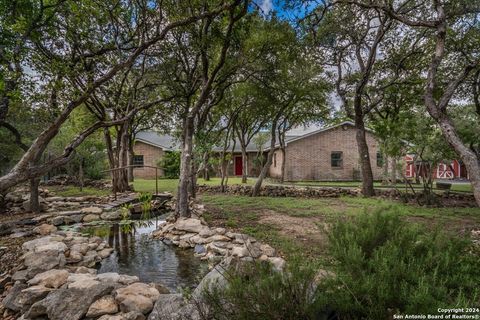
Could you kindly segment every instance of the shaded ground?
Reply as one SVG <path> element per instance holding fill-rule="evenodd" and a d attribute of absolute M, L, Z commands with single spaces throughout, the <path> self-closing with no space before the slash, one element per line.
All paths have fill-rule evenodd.
<path fill-rule="evenodd" d="M 328 228 L 333 222 L 365 212 L 385 209 L 394 210 L 413 223 L 420 223 L 431 229 L 439 228 L 443 232 L 449 232 L 456 236 L 469 235 L 471 230 L 480 230 L 480 208 L 426 208 L 383 199 L 372 199 L 349 197 L 322 199 L 284 198 L 261 197 L 255 198 L 244 196 L 216 195 L 201 195 L 201 201 L 206 204 L 207 212 L 205 216 L 207 222 L 217 226 L 224 226 L 239 231 L 247 233 L 270 244 L 287 256 L 293 256 L 298 254 L 312 258 L 325 258 L 325 251 L 328 241 Z"/>

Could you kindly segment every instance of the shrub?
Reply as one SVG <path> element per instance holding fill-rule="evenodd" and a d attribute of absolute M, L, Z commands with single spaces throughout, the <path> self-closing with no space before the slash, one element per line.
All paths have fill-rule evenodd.
<path fill-rule="evenodd" d="M 224 287 L 206 286 L 201 299 L 202 303 L 198 304 L 202 319 L 231 320 L 245 320 L 254 319 L 258 320 L 277 319 L 291 320 L 304 319 L 322 319 L 317 312 L 315 288 L 311 285 L 314 281 L 316 268 L 312 264 L 297 261 L 290 263 L 286 272 L 279 272 L 273 269 L 269 263 L 244 263 L 238 272 L 228 271 L 226 277 L 229 286 Z"/>
<path fill-rule="evenodd" d="M 477 305 L 480 294 L 478 283 L 480 276 L 480 260 L 467 239 L 453 238 L 441 232 L 428 230 L 405 221 L 392 208 L 372 213 L 366 213 L 348 220 L 337 222 L 329 232 L 329 252 L 331 262 L 328 267 L 334 272 L 334 276 L 323 277 L 320 282 L 315 278 L 318 265 L 296 259 L 288 264 L 286 272 L 278 273 L 266 265 L 256 263 L 226 277 L 228 283 L 227 287 L 206 289 L 203 301 L 209 313 L 202 315 L 206 319 L 391 319 L 393 314 L 435 314 L 438 307 L 451 308 Z"/>
<path fill-rule="evenodd" d="M 164 171 L 165 178 L 169 178 L 174 179 L 178 178 L 180 174 L 180 152 L 174 151 L 170 151 L 165 153 L 163 158 L 159 161 L 157 165 L 163 169 Z"/>
<path fill-rule="evenodd" d="M 478 282 L 480 278 L 480 262 L 475 254 L 471 254 L 471 242 L 465 239 L 453 238 L 437 231 L 431 232 L 416 225 L 408 224 L 390 209 L 386 212 L 379 211 L 372 214 L 364 214 L 351 220 L 337 223 L 332 229 L 329 236 L 331 256 L 335 259 L 335 272 L 337 276 L 322 283 L 323 293 L 320 298 L 324 304 L 333 308 L 342 319 L 386 319 L 397 313 L 435 313 L 438 307 L 460 307 L 466 305 L 476 305 L 479 296 Z"/>

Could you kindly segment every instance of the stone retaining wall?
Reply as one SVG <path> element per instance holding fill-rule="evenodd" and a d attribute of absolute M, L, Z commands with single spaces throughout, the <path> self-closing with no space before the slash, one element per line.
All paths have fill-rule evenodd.
<path fill-rule="evenodd" d="M 362 194 L 359 188 L 312 187 L 289 186 L 272 185 L 266 185 L 261 188 L 260 193 L 261 196 L 277 197 L 292 197 L 315 198 L 331 198 L 343 196 L 361 196 Z M 395 199 L 407 198 L 407 200 L 414 200 L 414 195 L 412 194 L 405 195 L 396 189 L 376 189 L 375 192 L 376 196 Z M 252 186 L 248 185 L 227 185 L 223 193 L 234 195 L 250 195 L 252 191 Z M 457 193 L 452 192 L 439 194 L 440 199 L 454 200 L 474 203 L 475 201 L 473 195 L 469 194 Z M 197 189 L 199 192 L 210 193 L 222 193 L 221 186 L 199 185 L 198 184 Z"/>

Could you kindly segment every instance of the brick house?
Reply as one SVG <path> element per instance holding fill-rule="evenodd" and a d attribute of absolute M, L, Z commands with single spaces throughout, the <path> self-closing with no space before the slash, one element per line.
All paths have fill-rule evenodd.
<path fill-rule="evenodd" d="M 281 174 L 281 165 L 285 160 L 285 181 L 294 181 L 320 180 L 327 181 L 348 181 L 361 179 L 359 157 L 355 136 L 354 124 L 350 122 L 343 122 L 334 126 L 321 128 L 294 129 L 287 133 L 285 140 L 286 144 L 286 155 L 284 160 L 277 145 L 268 175 L 272 178 L 279 178 Z M 134 155 L 134 164 L 155 166 L 165 152 L 179 149 L 173 138 L 166 135 L 160 135 L 154 132 L 140 132 L 135 139 Z M 380 180 L 383 172 L 383 157 L 379 148 L 379 144 L 371 131 L 367 131 L 367 137 L 374 180 Z M 228 174 L 235 176 L 241 176 L 244 169 L 243 166 L 240 146 L 238 140 L 233 151 Z M 259 155 L 258 148 L 252 144 L 247 147 L 247 176 L 258 176 L 260 168 L 255 165 L 255 160 Z M 135 168 L 134 173 L 135 177 L 148 178 L 155 178 L 155 170 L 147 168 Z M 269 151 L 269 140 L 263 147 L 263 157 Z M 215 147 L 214 152 L 220 152 L 221 148 Z M 164 172 L 159 171 L 161 177 Z"/>
<path fill-rule="evenodd" d="M 275 151 L 272 164 L 269 170 L 269 176 L 273 178 L 279 178 L 281 175 L 281 169 L 282 161 L 285 161 L 285 181 L 306 181 L 310 180 L 331 181 L 348 181 L 361 179 L 361 174 L 358 149 L 355 136 L 356 132 L 353 123 L 347 121 L 330 127 L 320 128 L 303 134 L 286 136 L 285 160 L 282 157 L 282 153 L 278 148 Z M 380 180 L 383 172 L 383 155 L 380 151 L 379 144 L 371 130 L 367 130 L 367 140 L 374 180 Z"/>
<path fill-rule="evenodd" d="M 139 167 L 134 168 L 134 178 L 143 178 L 148 179 L 155 178 L 156 173 L 154 168 L 142 167 L 139 166 L 157 166 L 158 161 L 161 160 L 165 153 L 171 151 L 178 150 L 178 145 L 172 137 L 167 135 L 159 135 L 158 133 L 151 131 L 143 131 L 136 134 L 134 145 L 134 149 L 133 164 Z M 164 175 L 163 170 L 158 169 L 158 176 L 160 177 Z"/>

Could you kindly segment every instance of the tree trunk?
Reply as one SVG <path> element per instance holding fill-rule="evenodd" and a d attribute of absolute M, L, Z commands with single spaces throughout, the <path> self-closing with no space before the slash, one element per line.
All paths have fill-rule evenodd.
<path fill-rule="evenodd" d="M 83 167 L 84 159 L 82 158 L 80 159 L 79 168 L 79 174 L 78 172 L 79 180 L 79 187 L 80 191 L 83 191 L 84 181 L 84 174 Z"/>
<path fill-rule="evenodd" d="M 243 143 L 241 146 L 242 152 L 242 180 L 241 182 L 242 184 L 247 183 L 247 156 L 246 147 Z"/>
<path fill-rule="evenodd" d="M 189 187 L 189 192 L 192 199 L 196 198 L 196 194 L 197 176 L 197 168 L 195 162 L 193 152 L 192 154 L 191 167 L 191 171 Z"/>
<path fill-rule="evenodd" d="M 30 206 L 30 211 L 34 213 L 38 213 L 40 212 L 39 193 L 39 187 L 40 179 L 38 178 L 33 178 L 31 179 L 30 180 L 30 198 L 29 202 Z"/>
<path fill-rule="evenodd" d="M 286 151 L 285 146 L 282 146 L 280 149 L 282 154 L 281 171 L 280 183 L 281 182 L 283 184 L 285 180 L 285 167 Z"/>
<path fill-rule="evenodd" d="M 391 162 L 391 169 L 390 176 L 391 184 L 392 186 L 396 186 L 397 178 L 397 161 L 396 157 L 392 157 Z"/>
<path fill-rule="evenodd" d="M 254 186 L 252 190 L 252 196 L 254 197 L 259 195 L 260 191 L 263 181 L 267 174 L 270 166 L 271 166 L 274 152 L 275 151 L 276 137 L 275 133 L 278 120 L 279 119 L 275 119 L 272 124 L 270 149 L 268 153 L 267 160 L 262 169 Z"/>
<path fill-rule="evenodd" d="M 193 117 L 189 116 L 185 121 L 184 126 L 182 141 L 181 159 L 180 168 L 179 184 L 178 189 L 176 212 L 180 217 L 188 217 L 190 213 L 189 212 L 189 186 L 191 174 L 191 165 L 193 145 L 193 137 L 194 121 Z"/>
<path fill-rule="evenodd" d="M 383 168 L 382 181 L 382 185 L 389 185 L 389 159 L 387 155 L 388 154 L 384 154 Z"/>
<path fill-rule="evenodd" d="M 128 182 L 133 182 L 134 180 L 134 172 L 133 161 L 134 153 L 133 146 L 134 148 L 133 142 L 133 138 L 132 140 L 130 136 L 129 139 L 128 158 L 128 166 L 129 164 L 128 173 Z"/>
<path fill-rule="evenodd" d="M 477 155 L 462 142 L 456 131 L 456 129 L 448 118 L 444 117 L 439 117 L 438 122 L 442 132 L 448 142 L 454 149 L 464 163 L 467 170 L 472 187 L 474 196 L 476 201 L 477 205 L 480 206 L 480 160 Z"/>
<path fill-rule="evenodd" d="M 373 180 L 373 176 L 370 159 L 368 145 L 366 139 L 366 132 L 364 124 L 363 116 L 361 112 L 357 111 L 357 106 L 355 106 L 355 116 L 356 138 L 360 160 L 362 179 L 362 192 L 365 197 L 369 197 L 374 195 Z"/>
<path fill-rule="evenodd" d="M 209 171 L 209 167 L 208 163 L 209 163 L 210 156 L 209 152 L 205 152 L 204 154 L 203 161 L 203 178 L 205 181 L 209 181 L 210 179 Z"/>

